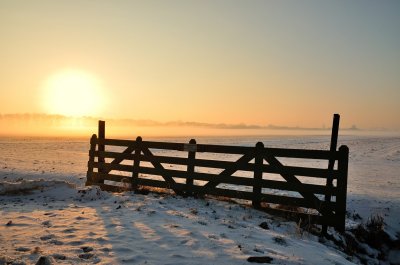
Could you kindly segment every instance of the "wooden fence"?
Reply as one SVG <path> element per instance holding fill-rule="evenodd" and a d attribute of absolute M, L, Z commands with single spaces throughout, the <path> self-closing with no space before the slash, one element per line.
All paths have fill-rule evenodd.
<path fill-rule="evenodd" d="M 306 213 L 298 213 L 313 219 L 317 224 L 322 224 L 325 231 L 327 226 L 331 226 L 340 231 L 344 231 L 345 225 L 347 178 L 349 150 L 347 146 L 342 146 L 337 150 L 332 150 L 332 146 L 336 146 L 335 139 L 331 144 L 331 150 L 314 150 L 271 148 L 265 147 L 260 141 L 253 147 L 204 144 L 198 144 L 193 139 L 188 143 L 180 143 L 145 141 L 140 137 L 133 140 L 105 139 L 104 134 L 104 122 L 99 124 L 99 134 L 103 137 L 91 136 L 86 185 L 97 185 L 106 190 L 118 191 L 122 189 L 135 189 L 143 186 L 165 188 L 170 189 L 179 194 L 192 195 L 196 194 L 221 196 L 251 201 L 253 206 L 258 208 L 266 204 L 273 204 L 314 209 Z M 319 162 L 324 161 L 330 165 L 325 168 L 294 166 L 279 160 L 284 159 L 289 160 L 293 158 Z M 229 155 L 235 155 L 237 159 L 230 161 L 219 159 L 198 158 L 199 154 L 219 154 L 218 158 Z M 309 184 L 312 179 L 322 180 L 325 184 Z M 280 175 L 282 180 L 268 179 L 269 175 Z M 162 155 L 174 151 L 180 155 Z M 236 172 L 247 173 L 246 176 L 237 176 Z M 278 194 L 272 190 L 285 191 L 285 194 Z M 124 151 L 114 151 L 118 147 L 122 147 Z"/>

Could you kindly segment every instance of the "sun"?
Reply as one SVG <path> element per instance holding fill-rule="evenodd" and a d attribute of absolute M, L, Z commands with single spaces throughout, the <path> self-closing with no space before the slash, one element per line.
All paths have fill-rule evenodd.
<path fill-rule="evenodd" d="M 58 72 L 50 76 L 45 82 L 43 88 L 44 96 L 43 104 L 47 113 L 64 115 L 69 116 L 84 116 L 99 115 L 104 105 L 104 99 L 100 82 L 95 76 L 85 71 L 73 69 L 69 69 Z"/>

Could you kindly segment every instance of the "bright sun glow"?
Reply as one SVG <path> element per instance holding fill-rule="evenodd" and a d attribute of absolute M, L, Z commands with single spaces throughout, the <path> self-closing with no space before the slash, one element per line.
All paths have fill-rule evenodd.
<path fill-rule="evenodd" d="M 58 114 L 70 116 L 77 116 L 98 115 L 102 108 L 104 101 L 100 84 L 98 79 L 86 72 L 78 70 L 64 70 L 49 77 L 44 86 L 44 106 L 47 112 L 54 114 Z"/>

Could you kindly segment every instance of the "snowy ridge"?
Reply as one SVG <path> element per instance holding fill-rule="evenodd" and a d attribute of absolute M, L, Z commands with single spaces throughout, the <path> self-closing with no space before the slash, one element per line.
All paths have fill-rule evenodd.
<path fill-rule="evenodd" d="M 37 196 L 40 191 L 41 195 L 54 201 L 64 201 L 67 199 L 76 200 L 83 201 L 81 200 L 91 201 L 95 200 L 108 198 L 110 195 L 110 193 L 103 191 L 101 191 L 99 187 L 95 186 L 80 188 L 76 185 L 63 180 L 46 180 L 40 179 L 38 180 L 21 180 L 16 182 L 12 182 L 6 181 L 0 182 L 0 195 L 28 196 L 27 195 Z"/>
<path fill-rule="evenodd" d="M 41 190 L 53 188 L 66 188 L 64 187 L 74 188 L 74 185 L 64 181 L 52 180 L 54 181 L 39 179 L 41 180 L 22 180 L 18 182 L 0 182 L 0 195 L 17 194 L 22 193 L 31 192 L 35 190 Z"/>

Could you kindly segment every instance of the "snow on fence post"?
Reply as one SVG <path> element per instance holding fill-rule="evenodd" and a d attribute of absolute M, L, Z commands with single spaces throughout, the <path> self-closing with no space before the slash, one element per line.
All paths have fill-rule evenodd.
<path fill-rule="evenodd" d="M 99 165 L 98 172 L 100 173 L 104 173 L 104 165 L 105 161 L 104 154 L 100 153 L 105 151 L 104 138 L 105 140 L 105 121 L 98 120 L 98 137 L 100 141 L 99 140 L 98 149 L 99 153 L 98 158 Z M 104 183 L 104 180 L 101 180 L 97 182 L 100 183 Z"/>
<path fill-rule="evenodd" d="M 92 177 L 93 169 L 93 164 L 95 159 L 95 155 L 97 138 L 96 134 L 93 134 L 90 141 L 89 159 L 88 163 L 87 178 L 85 185 L 86 186 L 92 185 L 93 183 L 93 175 Z"/>
<path fill-rule="evenodd" d="M 136 139 L 136 143 L 134 155 L 133 168 L 132 177 L 131 181 L 132 189 L 136 189 L 139 175 L 139 170 L 141 157 L 140 159 L 141 152 L 142 138 L 143 137 L 139 136 Z"/>
<path fill-rule="evenodd" d="M 337 183 L 338 193 L 336 199 L 337 207 L 336 214 L 341 223 L 336 226 L 338 231 L 344 232 L 345 228 L 346 206 L 347 189 L 348 169 L 349 148 L 344 145 L 339 148 L 339 152 L 338 167 L 339 175 L 337 179 Z"/>
<path fill-rule="evenodd" d="M 257 208 L 260 207 L 261 199 L 262 183 L 262 179 L 263 171 L 262 173 L 263 157 L 263 153 L 264 145 L 262 142 L 258 142 L 255 147 L 255 155 L 254 172 L 253 193 L 253 198 L 252 203 L 253 207 Z"/>
<path fill-rule="evenodd" d="M 195 157 L 197 149 L 196 142 L 196 140 L 195 139 L 191 139 L 185 149 L 187 149 L 188 153 L 187 172 L 186 184 L 187 194 L 189 195 L 193 195 L 193 178 L 195 163 Z"/>

